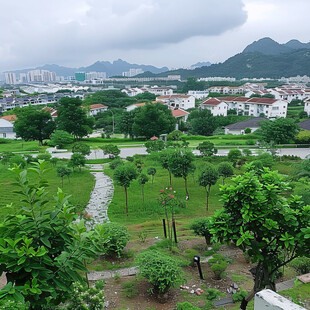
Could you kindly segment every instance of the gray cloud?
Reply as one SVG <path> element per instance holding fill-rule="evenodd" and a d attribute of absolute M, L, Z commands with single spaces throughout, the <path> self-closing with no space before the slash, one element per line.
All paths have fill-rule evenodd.
<path fill-rule="evenodd" d="M 39 65 L 44 63 L 77 64 L 84 64 L 98 56 L 103 59 L 105 55 L 110 55 L 117 49 L 122 55 L 127 51 L 138 50 L 153 53 L 158 49 L 177 44 L 198 36 L 217 36 L 242 25 L 247 21 L 247 15 L 243 6 L 242 0 L 152 0 L 62 0 L 44 1 L 40 0 L 0 0 L 0 6 L 2 14 L 0 21 L 1 36 L 0 47 L 0 71 L 33 65 Z M 116 54 L 114 58 L 119 58 Z"/>

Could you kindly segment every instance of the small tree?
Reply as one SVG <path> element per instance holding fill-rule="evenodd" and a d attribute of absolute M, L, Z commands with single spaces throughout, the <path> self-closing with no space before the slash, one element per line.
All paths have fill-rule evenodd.
<path fill-rule="evenodd" d="M 193 163 L 195 158 L 193 153 L 189 150 L 184 148 L 180 149 L 175 149 L 171 154 L 168 159 L 168 166 L 175 177 L 181 177 L 184 179 L 186 195 L 187 199 L 189 199 L 189 195 L 187 183 L 187 178 L 189 174 L 195 170 L 195 167 Z"/>
<path fill-rule="evenodd" d="M 218 179 L 219 175 L 217 170 L 213 165 L 209 164 L 201 171 L 199 178 L 199 185 L 202 186 L 206 189 L 207 195 L 206 205 L 206 209 L 208 212 L 209 204 L 209 198 L 212 184 L 213 185 L 215 185 Z"/>
<path fill-rule="evenodd" d="M 71 172 L 72 174 L 72 169 L 66 166 L 59 166 L 57 169 L 57 175 L 61 178 L 62 182 L 62 188 L 63 186 L 63 179 L 66 175 L 68 178 L 69 181 L 71 179 L 69 179 Z"/>
<path fill-rule="evenodd" d="M 55 167 L 56 167 L 57 163 L 59 160 L 57 157 L 53 157 L 50 159 L 50 163 Z"/>
<path fill-rule="evenodd" d="M 297 195 L 286 199 L 282 194 L 287 192 L 288 186 L 277 172 L 270 171 L 264 167 L 264 172 L 259 176 L 253 170 L 235 177 L 231 185 L 222 188 L 222 198 L 225 206 L 212 217 L 210 231 L 213 235 L 214 240 L 229 243 L 233 241 L 236 245 L 249 255 L 252 261 L 257 264 L 253 272 L 255 281 L 253 289 L 243 301 L 240 309 L 246 309 L 247 303 L 254 297 L 255 293 L 266 287 L 275 290 L 275 276 L 278 270 L 296 257 L 309 255 L 309 243 L 310 231 L 309 227 L 310 217 L 310 207 L 305 205 Z"/>
<path fill-rule="evenodd" d="M 235 168 L 237 164 L 240 159 L 242 158 L 242 154 L 240 150 L 236 149 L 233 149 L 229 151 L 228 155 L 228 159 L 231 163 L 232 161 L 232 163 Z"/>
<path fill-rule="evenodd" d="M 74 138 L 71 134 L 66 131 L 62 130 L 57 130 L 52 133 L 51 135 L 49 145 L 54 146 L 59 146 L 60 148 L 64 147 L 64 145 L 73 143 L 74 139 Z"/>
<path fill-rule="evenodd" d="M 218 172 L 221 177 L 222 175 L 222 180 L 223 186 L 225 183 L 225 179 L 228 177 L 232 176 L 234 173 L 233 168 L 229 162 L 221 162 L 218 166 Z"/>
<path fill-rule="evenodd" d="M 75 153 L 79 153 L 85 156 L 88 155 L 90 155 L 91 151 L 89 145 L 88 145 L 84 143 L 75 143 L 72 148 L 72 152 Z"/>
<path fill-rule="evenodd" d="M 138 178 L 138 181 L 141 186 L 142 194 L 142 200 L 144 204 L 144 186 L 149 180 L 148 176 L 145 174 L 141 173 Z"/>
<path fill-rule="evenodd" d="M 181 136 L 182 136 L 182 132 L 179 130 L 176 130 L 172 131 L 169 135 L 168 133 L 167 140 L 170 141 L 179 141 Z"/>
<path fill-rule="evenodd" d="M 155 175 L 157 171 L 156 172 L 156 168 L 152 167 L 149 167 L 147 170 L 147 174 L 150 175 L 151 175 L 152 179 L 152 183 L 153 185 L 154 177 Z"/>
<path fill-rule="evenodd" d="M 171 168 L 169 164 L 169 160 L 172 155 L 174 151 L 174 150 L 169 148 L 164 150 L 159 153 L 158 154 L 157 158 L 161 164 L 162 168 L 167 170 L 169 174 L 169 184 L 171 187 L 172 183 L 172 179 L 171 174 L 172 176 Z"/>
<path fill-rule="evenodd" d="M 110 144 L 106 144 L 102 146 L 101 147 L 102 151 L 103 150 L 104 155 L 109 155 L 109 158 L 113 158 L 112 159 L 116 157 L 120 154 L 120 151 L 118 147 L 117 146 L 117 145 Z"/>
<path fill-rule="evenodd" d="M 245 134 L 250 134 L 251 132 L 251 128 L 246 128 L 244 131 Z"/>
<path fill-rule="evenodd" d="M 148 140 L 145 144 L 146 150 L 148 153 L 155 152 L 159 152 L 165 149 L 165 142 L 163 140 L 157 139 L 159 140 Z"/>
<path fill-rule="evenodd" d="M 135 157 L 134 163 L 139 173 L 141 173 L 144 165 L 144 162 L 142 158 L 137 157 L 136 159 Z"/>
<path fill-rule="evenodd" d="M 198 145 L 197 150 L 204 156 L 214 156 L 212 155 L 217 154 L 217 150 L 214 146 L 214 144 L 208 141 L 204 141 Z"/>
<path fill-rule="evenodd" d="M 69 162 L 69 166 L 74 168 L 72 169 L 75 169 L 77 166 L 79 169 L 80 172 L 83 166 L 85 166 L 86 162 L 85 156 L 79 153 L 73 153 Z"/>
<path fill-rule="evenodd" d="M 128 195 L 127 190 L 133 180 L 137 178 L 137 173 L 136 168 L 131 164 L 127 163 L 123 165 L 119 165 L 114 171 L 114 179 L 118 185 L 123 187 L 125 192 L 125 200 L 126 212 L 126 216 L 128 216 Z"/>

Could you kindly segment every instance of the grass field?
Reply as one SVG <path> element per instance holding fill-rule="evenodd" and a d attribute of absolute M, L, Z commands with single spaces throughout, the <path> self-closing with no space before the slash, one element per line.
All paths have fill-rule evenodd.
<path fill-rule="evenodd" d="M 38 141 L 30 141 L 18 140 L 14 140 L 6 139 L 5 142 L 2 138 L 0 145 L 0 152 L 21 152 L 36 151 L 43 152 L 46 150 L 47 146 L 39 146 Z"/>
<path fill-rule="evenodd" d="M 77 212 L 83 211 L 90 197 L 90 193 L 93 188 L 95 182 L 94 178 L 88 170 L 84 170 L 80 172 L 75 172 L 71 174 L 69 183 L 68 179 L 64 179 L 64 185 L 63 189 L 66 194 L 71 195 L 70 201 L 75 208 Z M 18 213 L 21 207 L 20 196 L 13 192 L 18 188 L 12 184 L 15 180 L 15 174 L 8 170 L 8 166 L 4 166 L 0 163 L 0 195 L 1 199 L 0 206 L 0 219 L 4 217 L 9 212 Z M 58 187 L 61 187 L 61 180 L 57 175 L 56 169 L 50 166 L 51 170 L 46 175 L 49 184 L 48 193 L 48 201 L 47 207 L 52 207 L 54 201 L 53 197 L 57 192 Z M 35 182 L 35 176 L 33 172 L 29 172 L 29 177 L 31 182 Z M 6 205 L 11 204 L 12 202 L 12 207 L 6 207 Z"/>

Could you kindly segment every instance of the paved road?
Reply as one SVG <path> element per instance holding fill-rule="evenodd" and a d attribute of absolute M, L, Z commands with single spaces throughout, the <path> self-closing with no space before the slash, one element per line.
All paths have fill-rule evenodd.
<path fill-rule="evenodd" d="M 279 149 L 279 156 L 286 155 L 293 155 L 301 157 L 303 159 L 308 155 L 310 155 L 310 148 L 283 148 Z M 128 148 L 121 148 L 121 152 L 120 155 L 122 158 L 126 158 L 128 156 L 132 156 L 136 154 L 140 154 L 142 155 L 147 154 L 146 149 L 145 147 L 132 147 Z M 100 159 L 109 157 L 103 154 L 103 151 L 98 149 L 99 150 L 92 150 L 90 155 L 86 157 L 88 158 L 86 159 Z M 62 152 L 60 153 L 52 153 L 53 157 L 70 159 L 70 158 L 72 154 L 71 152 Z M 231 149 L 218 149 L 218 154 L 216 155 L 222 156 L 227 155 L 230 150 Z M 258 149 L 251 149 L 252 153 L 255 154 L 260 150 Z M 200 153 L 196 150 L 194 150 L 195 155 Z"/>

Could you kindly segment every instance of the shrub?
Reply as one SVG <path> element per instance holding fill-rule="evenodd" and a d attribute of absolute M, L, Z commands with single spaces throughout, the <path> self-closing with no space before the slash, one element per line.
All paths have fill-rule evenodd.
<path fill-rule="evenodd" d="M 206 296 L 207 300 L 211 301 L 216 300 L 223 294 L 218 290 L 216 289 L 208 288 L 210 289 L 206 289 Z"/>
<path fill-rule="evenodd" d="M 179 130 L 176 130 L 172 131 L 169 135 L 168 133 L 167 140 L 170 141 L 176 141 L 180 140 L 181 135 L 182 137 L 182 132 Z"/>
<path fill-rule="evenodd" d="M 209 244 L 211 239 L 212 235 L 209 230 L 210 224 L 210 218 L 204 217 L 202 218 L 200 218 L 193 221 L 190 226 L 190 229 L 194 230 L 194 233 L 197 235 L 202 236 L 204 237 L 207 244 Z"/>
<path fill-rule="evenodd" d="M 180 303 L 180 301 L 177 305 L 177 306 L 176 310 L 200 310 L 201 308 L 195 306 L 188 302 L 186 302 Z"/>
<path fill-rule="evenodd" d="M 299 274 L 305 274 L 310 272 L 310 258 L 306 257 L 299 257 L 297 258 L 296 258 L 292 261 L 291 261 L 289 265 L 295 269 Z"/>
<path fill-rule="evenodd" d="M 228 263 L 225 261 L 226 259 L 223 255 L 219 254 L 214 254 L 212 259 L 209 260 L 209 264 L 211 265 L 211 269 L 213 272 L 217 280 L 221 279 L 224 273 L 224 272 L 228 266 Z"/>
<path fill-rule="evenodd" d="M 233 163 L 234 168 L 235 167 L 240 159 L 242 158 L 242 154 L 240 150 L 237 149 L 233 149 L 229 151 L 228 156 L 228 160 Z"/>
<path fill-rule="evenodd" d="M 246 140 L 245 143 L 245 145 L 255 145 L 256 144 L 255 140 Z"/>
<path fill-rule="evenodd" d="M 50 153 L 41 153 L 43 154 L 39 154 L 37 157 L 38 160 L 50 161 L 50 160 L 52 157 Z"/>
<path fill-rule="evenodd" d="M 251 128 L 246 128 L 244 131 L 245 134 L 250 134 L 251 132 Z"/>
<path fill-rule="evenodd" d="M 247 291 L 243 290 L 242 290 L 238 292 L 237 292 L 232 296 L 233 300 L 234 303 L 239 302 L 241 302 L 245 296 L 246 297 L 248 295 Z"/>
<path fill-rule="evenodd" d="M 109 168 L 113 170 L 117 168 L 119 165 L 123 165 L 124 164 L 122 160 L 119 158 L 118 159 L 114 159 L 109 165 Z"/>
<path fill-rule="evenodd" d="M 80 153 L 85 156 L 90 154 L 91 153 L 90 146 L 84 143 L 75 143 L 72 148 L 72 152 L 75 153 Z"/>
<path fill-rule="evenodd" d="M 49 145 L 52 146 L 56 146 L 58 145 L 61 149 L 64 145 L 68 144 L 70 144 L 74 141 L 74 137 L 71 134 L 66 131 L 62 130 L 57 130 L 53 133 L 52 133 L 50 138 Z"/>
<path fill-rule="evenodd" d="M 132 281 L 127 281 L 122 284 L 123 293 L 127 298 L 131 298 L 135 296 L 136 296 L 137 292 L 136 285 L 136 281 L 134 280 Z"/>
<path fill-rule="evenodd" d="M 186 249 L 185 252 L 185 256 L 192 264 L 193 266 L 194 264 L 194 257 L 195 255 L 199 255 L 199 252 L 197 250 L 191 249 Z"/>
<path fill-rule="evenodd" d="M 140 254 L 138 258 L 138 262 L 140 269 L 140 275 L 146 278 L 153 285 L 154 291 L 158 294 L 163 294 L 168 291 L 172 287 L 174 287 L 180 283 L 181 279 L 182 271 L 177 261 L 172 257 L 154 250 L 149 250 Z"/>
<path fill-rule="evenodd" d="M 29 164 L 33 162 L 37 162 L 38 160 L 38 159 L 34 157 L 30 154 L 25 154 L 24 157 L 28 165 Z"/>
<path fill-rule="evenodd" d="M 127 156 L 126 159 L 127 161 L 132 162 L 134 161 L 134 157 L 130 156 Z"/>
<path fill-rule="evenodd" d="M 127 228 L 116 223 L 106 223 L 102 225 L 106 232 L 107 237 L 108 241 L 105 245 L 106 253 L 109 255 L 117 255 L 119 258 L 124 248 L 127 244 L 129 240 L 129 236 Z"/>
<path fill-rule="evenodd" d="M 15 155 L 11 157 L 9 161 L 10 165 L 10 166 L 14 166 L 14 164 L 18 165 L 21 169 L 25 168 L 26 164 L 27 164 L 26 160 L 20 155 Z"/>
<path fill-rule="evenodd" d="M 242 152 L 244 156 L 251 156 L 252 155 L 252 151 L 250 149 L 246 148 L 247 149 L 243 149 Z"/>
<path fill-rule="evenodd" d="M 262 165 L 265 167 L 271 168 L 274 162 L 274 159 L 272 155 L 268 153 L 265 153 L 261 154 L 257 156 L 257 160 L 261 161 Z"/>

